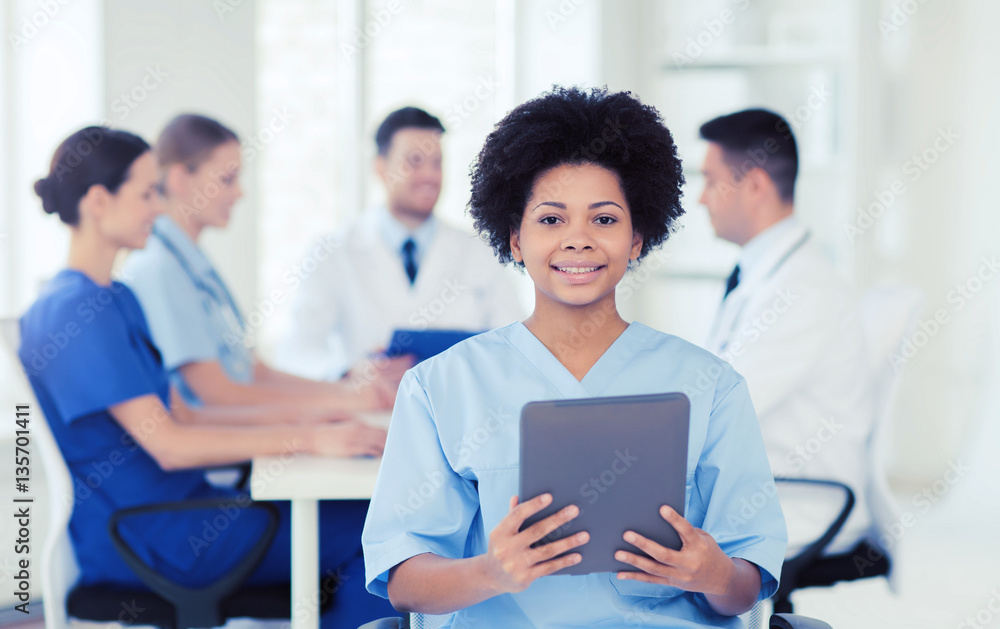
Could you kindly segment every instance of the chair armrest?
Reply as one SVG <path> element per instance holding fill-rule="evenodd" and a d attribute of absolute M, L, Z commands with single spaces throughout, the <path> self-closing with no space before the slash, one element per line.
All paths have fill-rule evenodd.
<path fill-rule="evenodd" d="M 822 621 L 807 617 L 794 614 L 775 614 L 771 616 L 769 625 L 771 629 L 832 629 L 831 625 Z"/>
<path fill-rule="evenodd" d="M 403 629 L 405 625 L 403 618 L 395 617 L 390 618 L 384 618 L 368 622 L 357 629 Z"/>
<path fill-rule="evenodd" d="M 121 522 L 130 517 L 155 513 L 173 513 L 186 511 L 211 509 L 235 503 L 235 498 L 209 498 L 185 501 L 159 503 L 118 510 L 113 513 L 109 521 L 108 528 L 112 543 L 124 561 L 149 588 L 174 605 L 177 612 L 177 624 L 181 627 L 219 626 L 224 622 L 220 610 L 220 602 L 236 590 L 249 576 L 264 557 L 277 531 L 279 518 L 277 509 L 272 504 L 261 502 L 251 502 L 239 507 L 260 510 L 267 514 L 267 523 L 261 536 L 232 569 L 213 582 L 200 588 L 193 588 L 181 585 L 163 576 L 147 565 L 122 537 L 118 529 Z"/>
<path fill-rule="evenodd" d="M 835 488 L 844 491 L 844 505 L 839 514 L 820 538 L 806 547 L 797 555 L 784 562 L 783 574 L 790 568 L 797 572 L 799 568 L 812 562 L 817 559 L 834 538 L 841 530 L 853 509 L 856 501 L 854 493 L 848 485 L 837 481 L 815 479 L 793 478 L 775 478 L 776 483 L 811 485 L 817 485 Z"/>

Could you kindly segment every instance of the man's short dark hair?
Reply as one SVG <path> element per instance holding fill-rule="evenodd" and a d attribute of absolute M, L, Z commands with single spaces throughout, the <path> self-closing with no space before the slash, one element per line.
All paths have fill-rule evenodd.
<path fill-rule="evenodd" d="M 700 128 L 700 138 L 717 144 L 722 148 L 725 159 L 738 182 L 751 170 L 758 167 L 765 171 L 775 185 L 782 200 L 788 203 L 793 201 L 795 184 L 798 168 L 798 157 L 796 141 L 788 123 L 781 115 L 765 109 L 749 109 L 718 117 L 703 124 Z"/>
<path fill-rule="evenodd" d="M 443 133 L 445 130 L 440 120 L 423 110 L 415 107 L 404 107 L 389 114 L 381 124 L 376 132 L 375 139 L 378 150 L 378 154 L 383 156 L 387 155 L 392 139 L 396 132 L 405 128 L 414 128 L 435 130 Z"/>

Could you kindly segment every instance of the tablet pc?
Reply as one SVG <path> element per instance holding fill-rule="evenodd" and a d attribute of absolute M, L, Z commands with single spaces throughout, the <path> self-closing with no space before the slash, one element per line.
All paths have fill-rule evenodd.
<path fill-rule="evenodd" d="M 682 393 L 531 402 L 522 408 L 520 430 L 520 499 L 527 500 L 546 492 L 554 496 L 551 505 L 525 522 L 521 530 L 573 503 L 580 507 L 580 515 L 542 540 L 543 544 L 586 530 L 590 535 L 590 542 L 569 552 L 581 552 L 582 561 L 554 574 L 584 574 L 635 569 L 613 558 L 619 548 L 643 555 L 639 549 L 623 541 L 623 533 L 630 529 L 669 548 L 680 549 L 681 543 L 676 531 L 658 514 L 664 503 L 684 515 L 690 405 L 689 399 Z"/>
<path fill-rule="evenodd" d="M 386 356 L 391 357 L 409 354 L 415 356 L 417 363 L 444 351 L 459 342 L 480 333 L 466 330 L 414 330 L 398 329 L 393 332 L 391 340 L 385 351 Z"/>

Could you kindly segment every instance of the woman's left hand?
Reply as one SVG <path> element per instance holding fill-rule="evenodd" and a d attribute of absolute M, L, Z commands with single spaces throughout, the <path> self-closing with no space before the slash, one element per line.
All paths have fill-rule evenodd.
<path fill-rule="evenodd" d="M 640 572 L 618 572 L 618 578 L 676 587 L 686 591 L 722 595 L 728 591 L 736 573 L 734 561 L 723 552 L 711 535 L 700 529 L 696 528 L 669 506 L 661 506 L 660 515 L 678 532 L 682 545 L 680 550 L 672 550 L 632 531 L 626 531 L 622 539 L 650 555 L 646 557 L 634 553 L 620 550 L 615 553 L 615 559 L 636 567 Z"/>

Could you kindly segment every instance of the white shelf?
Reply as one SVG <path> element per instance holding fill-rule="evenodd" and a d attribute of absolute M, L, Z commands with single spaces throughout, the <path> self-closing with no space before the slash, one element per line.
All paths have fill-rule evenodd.
<path fill-rule="evenodd" d="M 839 65 L 846 59 L 842 51 L 800 46 L 745 46 L 731 48 L 723 52 L 707 52 L 701 55 L 692 57 L 684 51 L 675 51 L 673 55 L 682 55 L 689 60 L 672 57 L 660 64 L 661 70 L 678 72 L 688 70 L 698 70 L 765 69 L 770 67 Z"/>

